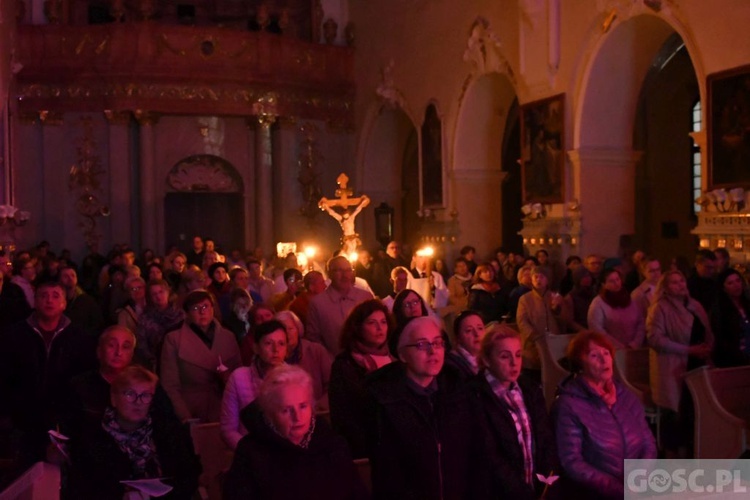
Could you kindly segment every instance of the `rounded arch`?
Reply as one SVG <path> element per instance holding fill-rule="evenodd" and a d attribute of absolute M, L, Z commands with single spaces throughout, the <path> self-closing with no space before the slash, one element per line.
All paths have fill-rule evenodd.
<path fill-rule="evenodd" d="M 372 200 L 374 205 L 385 203 L 393 207 L 396 215 L 393 230 L 393 237 L 402 240 L 407 235 L 416 234 L 419 228 L 419 220 L 416 214 L 420 207 L 419 186 L 418 130 L 414 118 L 405 109 L 375 102 L 368 111 L 359 143 L 358 156 L 357 183 Z M 375 224 L 374 218 L 364 218 L 364 232 L 366 243 L 374 244 Z"/>
<path fill-rule="evenodd" d="M 583 217 L 579 252 L 625 256 L 639 241 L 636 232 L 644 229 L 642 205 L 648 198 L 643 180 L 644 156 L 654 151 L 635 151 L 639 104 L 648 73 L 656 66 L 667 64 L 658 56 L 676 35 L 681 37 L 698 76 L 702 72 L 696 49 L 689 34 L 667 8 L 657 15 L 642 7 L 618 10 L 616 19 L 607 33 L 601 34 L 601 19 L 592 25 L 588 47 L 579 65 L 582 70 L 573 72 L 576 79 L 573 96 L 568 101 L 573 103 L 571 157 L 576 177 L 574 192 L 568 194 L 580 203 Z M 649 225 L 661 228 L 674 225 L 675 215 L 650 211 Z M 679 230 L 680 238 L 689 238 L 689 226 Z M 687 225 L 686 215 L 681 215 L 679 226 Z M 655 250 L 656 242 L 653 238 L 647 250 Z M 670 242 L 668 246 L 674 248 L 676 242 Z"/>
<path fill-rule="evenodd" d="M 458 215 L 461 241 L 472 242 L 481 255 L 488 255 L 493 248 L 503 242 L 502 234 L 506 216 L 520 219 L 517 212 L 503 211 L 503 180 L 508 174 L 508 165 L 504 165 L 504 146 L 508 130 L 508 116 L 517 97 L 512 81 L 503 73 L 492 72 L 484 74 L 472 80 L 466 87 L 459 105 L 452 142 L 451 199 L 452 207 L 462 207 Z M 493 220 L 492 231 L 487 231 L 487 220 Z"/>
<path fill-rule="evenodd" d="M 227 160 L 218 156 L 209 154 L 200 154 L 187 157 L 177 162 L 169 171 L 166 179 L 168 191 L 179 192 L 227 192 L 240 193 L 244 192 L 242 177 L 235 167 Z"/>
<path fill-rule="evenodd" d="M 636 106 L 642 83 L 654 58 L 664 43 L 673 33 L 677 33 L 685 43 L 699 82 L 704 82 L 704 73 L 698 50 L 689 32 L 678 19 L 670 15 L 660 15 L 644 11 L 631 16 L 621 11 L 608 33 L 602 35 L 600 18 L 593 22 L 589 32 L 587 48 L 576 70 L 572 72 L 575 105 L 572 120 L 571 145 L 573 149 L 592 148 L 605 148 L 615 146 L 631 147 L 632 133 Z M 606 123 L 617 125 L 618 129 L 608 138 L 608 127 L 601 127 L 601 116 L 607 116 Z M 700 85 L 701 99 L 704 99 L 705 86 Z"/>

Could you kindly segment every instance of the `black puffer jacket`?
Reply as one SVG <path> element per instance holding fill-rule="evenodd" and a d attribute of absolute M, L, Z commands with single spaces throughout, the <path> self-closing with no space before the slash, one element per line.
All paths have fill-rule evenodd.
<path fill-rule="evenodd" d="M 646 422 L 642 405 L 632 393 L 617 381 L 615 383 L 617 399 L 611 410 L 581 377 L 569 377 L 559 386 L 559 395 L 553 406 L 552 411 L 556 431 L 558 452 L 568 488 L 568 495 L 574 495 L 578 498 L 623 498 L 624 459 L 639 459 L 656 458 L 655 439 Z"/>

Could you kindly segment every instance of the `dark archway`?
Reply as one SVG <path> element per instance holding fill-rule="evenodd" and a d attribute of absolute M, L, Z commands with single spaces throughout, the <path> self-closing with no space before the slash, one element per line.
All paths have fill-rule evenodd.
<path fill-rule="evenodd" d="M 212 155 L 194 155 L 178 162 L 170 171 L 167 177 L 168 191 L 164 200 L 165 230 L 165 241 L 168 247 L 174 245 L 183 251 L 189 250 L 194 235 L 208 236 L 212 238 L 221 252 L 228 253 L 234 249 L 244 250 L 245 239 L 244 235 L 245 219 L 243 194 L 244 190 L 241 177 L 235 168 L 225 159 Z"/>

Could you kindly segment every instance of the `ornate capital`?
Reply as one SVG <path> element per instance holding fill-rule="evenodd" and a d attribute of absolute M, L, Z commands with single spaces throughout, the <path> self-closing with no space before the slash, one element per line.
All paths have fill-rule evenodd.
<path fill-rule="evenodd" d="M 153 125 L 157 123 L 160 117 L 158 113 L 137 109 L 133 113 L 136 119 L 140 126 Z"/>
<path fill-rule="evenodd" d="M 268 92 L 255 101 L 252 106 L 253 112 L 256 116 L 259 124 L 264 127 L 270 127 L 275 122 L 276 118 L 279 114 L 278 109 L 278 95 L 274 92 Z"/>
<path fill-rule="evenodd" d="M 128 125 L 131 120 L 131 112 L 127 111 L 122 111 L 104 110 L 104 114 L 107 120 L 110 125 Z"/>
<path fill-rule="evenodd" d="M 43 110 L 39 112 L 39 118 L 43 125 L 63 125 L 63 112 L 59 111 Z"/>
<path fill-rule="evenodd" d="M 262 128 L 266 129 L 271 127 L 276 121 L 277 116 L 273 115 L 258 115 L 256 118 L 258 123 Z"/>

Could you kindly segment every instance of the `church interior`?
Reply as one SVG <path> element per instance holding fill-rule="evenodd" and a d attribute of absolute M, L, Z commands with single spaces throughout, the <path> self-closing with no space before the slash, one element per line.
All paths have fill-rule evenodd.
<path fill-rule="evenodd" d="M 210 235 L 223 248 L 274 250 L 277 242 L 313 243 L 330 252 L 338 246 L 339 225 L 317 207 L 320 197 L 334 197 L 337 176 L 346 173 L 353 196 L 366 194 L 372 202 L 357 218 L 357 231 L 366 247 L 374 248 L 394 238 L 415 246 L 428 242 L 449 260 L 469 243 L 485 258 L 499 245 L 530 253 L 543 248 L 559 261 L 572 254 L 623 255 L 639 247 L 665 261 L 680 256 L 691 258 L 696 248 L 724 246 L 742 264 L 749 246 L 745 189 L 750 181 L 748 95 L 750 41 L 743 32 L 750 16 L 750 4 L 742 0 L 520 0 L 455 2 L 448 0 L 164 0 L 20 0 L 3 2 L 0 17 L 0 87 L 2 110 L 0 201 L 3 205 L 2 245 L 24 248 L 45 240 L 81 259 L 92 245 L 104 252 L 118 242 L 163 253 L 173 246 L 186 250 L 194 234 Z"/>

